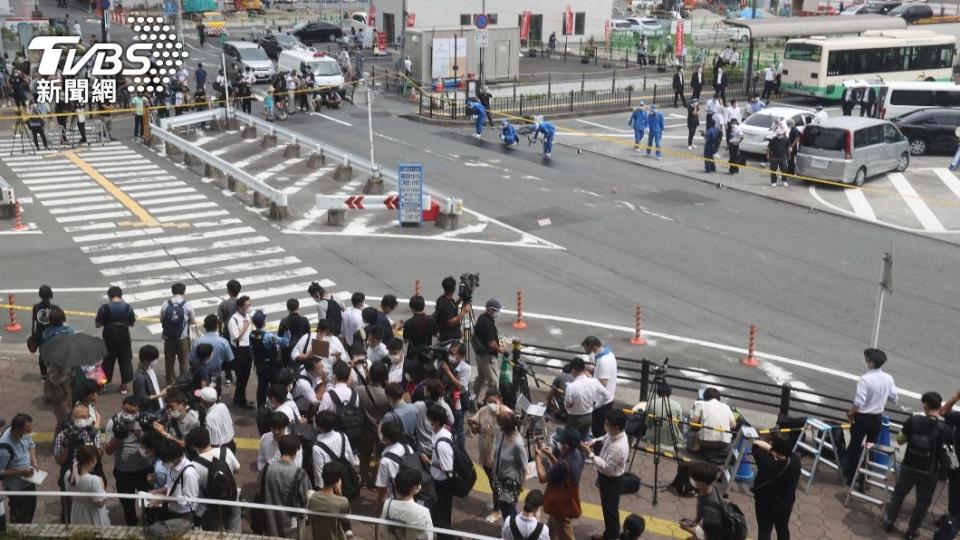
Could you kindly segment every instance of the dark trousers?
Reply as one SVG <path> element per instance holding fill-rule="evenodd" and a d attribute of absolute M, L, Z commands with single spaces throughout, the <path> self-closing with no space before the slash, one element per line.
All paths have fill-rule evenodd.
<path fill-rule="evenodd" d="M 716 95 L 720 99 L 724 106 L 728 105 L 727 104 L 725 93 L 725 85 L 715 85 L 714 87 Z"/>
<path fill-rule="evenodd" d="M 604 426 L 606 415 L 613 407 L 613 402 L 608 403 L 593 410 L 592 416 L 591 433 L 594 438 L 602 437 L 605 433 Z M 595 453 L 599 454 L 603 443 L 597 443 L 593 445 Z"/>
<path fill-rule="evenodd" d="M 695 99 L 699 101 L 702 89 L 702 86 L 693 86 L 692 88 L 692 92 L 691 99 Z"/>
<path fill-rule="evenodd" d="M 42 377 L 46 377 L 47 375 L 48 368 L 47 363 L 43 360 L 42 356 L 41 356 L 38 351 L 38 361 L 40 372 Z"/>
<path fill-rule="evenodd" d="M 678 98 L 685 108 L 687 105 L 683 89 L 680 89 L 675 89 L 673 97 L 673 106 L 677 108 L 677 102 Z"/>
<path fill-rule="evenodd" d="M 688 147 L 693 145 L 693 139 L 699 124 L 688 124 Z"/>
<path fill-rule="evenodd" d="M 222 370 L 225 378 L 232 382 L 234 378 L 233 373 L 235 366 L 237 356 L 238 352 L 236 347 L 231 341 L 229 335 L 222 335 L 230 344 L 231 349 L 233 353 L 234 360 L 230 362 L 224 362 L 222 366 Z"/>
<path fill-rule="evenodd" d="M 761 96 L 762 99 L 767 100 L 770 96 L 774 89 L 775 84 L 774 81 L 764 81 L 764 87 Z"/>
<path fill-rule="evenodd" d="M 135 114 L 134 117 L 134 138 L 141 138 L 144 133 L 144 115 L 140 114 L 141 115 Z"/>
<path fill-rule="evenodd" d="M 787 171 L 790 175 L 796 174 L 796 150 L 790 150 L 787 165 Z"/>
<path fill-rule="evenodd" d="M 911 513 L 908 530 L 915 533 L 919 529 L 926 514 L 931 504 L 937 481 L 937 474 L 923 473 L 901 467 L 898 473 L 898 477 L 893 494 L 887 507 L 886 520 L 890 522 L 895 523 L 906 495 L 915 487 L 915 505 Z"/>
<path fill-rule="evenodd" d="M 707 152 L 705 149 L 704 155 L 705 161 L 704 159 L 705 172 L 711 173 L 716 171 L 715 154 L 711 152 Z"/>
<path fill-rule="evenodd" d="M 236 381 L 233 403 L 236 405 L 244 405 L 247 403 L 246 396 L 246 387 L 250 377 L 252 361 L 250 347 L 238 347 L 235 361 Z"/>
<path fill-rule="evenodd" d="M 843 477 L 848 485 L 851 483 L 859 461 L 864 439 L 871 443 L 875 442 L 878 435 L 881 429 L 882 420 L 880 414 L 858 414 L 854 416 L 853 424 L 850 429 L 850 441 L 847 448 L 843 470 Z"/>
<path fill-rule="evenodd" d="M 256 367 L 257 379 L 256 404 L 259 409 L 265 405 L 267 389 L 272 382 L 278 370 L 273 363 L 262 363 Z"/>
<path fill-rule="evenodd" d="M 865 116 L 872 116 L 873 104 L 865 102 L 861 103 L 860 114 L 861 117 Z"/>
<path fill-rule="evenodd" d="M 132 351 L 130 338 L 128 333 L 126 339 L 116 338 L 107 339 L 104 335 L 104 340 L 106 344 L 107 354 L 103 360 L 102 366 L 106 375 L 108 385 L 113 379 L 115 364 L 119 363 L 121 378 L 121 383 L 125 385 L 131 382 L 133 378 L 132 355 Z"/>
<path fill-rule="evenodd" d="M 78 122 L 77 125 L 78 130 L 81 137 L 79 143 L 86 143 L 87 141 L 85 126 L 85 122 Z"/>
<path fill-rule="evenodd" d="M 483 467 L 483 468 L 488 479 L 488 482 L 491 489 L 495 509 L 499 510 L 497 499 L 496 485 L 494 480 L 493 469 L 492 467 Z"/>
<path fill-rule="evenodd" d="M 842 115 L 845 116 L 851 116 L 854 105 L 852 102 L 843 102 L 841 105 L 842 111 Z"/>
<path fill-rule="evenodd" d="M 30 127 L 34 144 L 36 149 L 39 150 L 39 144 L 41 139 L 42 141 L 44 148 L 48 148 L 48 142 L 44 131 L 42 127 L 34 128 Z"/>
<path fill-rule="evenodd" d="M 497 508 L 501 514 L 502 520 L 506 521 L 509 518 L 517 515 L 516 502 L 501 501 L 497 501 Z"/>
<path fill-rule="evenodd" d="M 960 517 L 960 470 L 955 471 L 950 471 L 948 474 L 949 478 L 948 491 L 948 513 L 955 518 Z"/>
<path fill-rule="evenodd" d="M 8 496 L 9 510 L 9 523 L 14 524 L 27 524 L 32 523 L 36 509 L 37 501 L 36 497 L 32 496 Z M 36 491 L 35 486 L 31 485 L 20 488 L 19 491 Z"/>
<path fill-rule="evenodd" d="M 620 477 L 609 477 L 602 475 L 598 475 L 598 485 L 605 529 L 604 528 L 603 540 L 615 540 L 619 538 L 620 532 L 619 505 L 621 496 L 620 489 Z"/>
<path fill-rule="evenodd" d="M 787 171 L 787 164 L 785 159 L 775 159 L 771 158 L 769 162 L 770 178 L 770 183 L 773 184 L 778 181 L 778 176 L 777 172 L 778 170 L 780 174 L 779 178 L 783 179 L 781 175 Z"/>
<path fill-rule="evenodd" d="M 737 165 L 739 164 L 740 157 L 739 150 L 739 144 L 728 143 L 729 163 L 729 173 L 738 173 L 739 169 Z"/>
<path fill-rule="evenodd" d="M 133 494 L 140 491 L 146 491 L 150 490 L 152 486 L 147 480 L 147 476 L 154 472 L 152 468 L 148 468 L 143 470 L 130 472 L 124 471 L 114 470 L 114 476 L 116 483 L 118 493 Z M 138 522 L 135 499 L 120 499 L 126 525 L 132 527 L 137 525 Z"/>
<path fill-rule="evenodd" d="M 431 513 L 434 526 L 441 528 L 451 528 L 451 524 L 452 502 L 454 497 L 453 488 L 453 481 L 448 479 L 443 481 L 434 481 L 437 497 L 437 502 Z M 441 534 L 437 536 L 438 540 L 454 540 L 455 537 Z"/>
<path fill-rule="evenodd" d="M 247 114 L 251 114 L 252 106 L 251 102 L 252 100 L 250 96 L 243 96 L 241 102 L 241 106 L 242 112 Z"/>
<path fill-rule="evenodd" d="M 775 528 L 777 540 L 790 540 L 789 523 L 792 511 L 792 505 L 786 508 L 778 504 L 766 503 L 756 498 L 755 507 L 758 527 L 757 540 L 770 540 L 772 537 L 771 533 Z"/>
<path fill-rule="evenodd" d="M 715 124 L 715 123 L 713 119 L 713 114 L 708 111 L 706 114 L 706 129 L 712 128 Z"/>

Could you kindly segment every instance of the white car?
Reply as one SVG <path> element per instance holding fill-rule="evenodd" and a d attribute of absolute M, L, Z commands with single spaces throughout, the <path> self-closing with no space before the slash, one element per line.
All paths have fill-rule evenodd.
<path fill-rule="evenodd" d="M 748 153 L 766 155 L 769 139 L 773 132 L 773 128 L 786 118 L 792 119 L 797 127 L 802 131 L 806 125 L 812 123 L 815 111 L 804 108 L 773 106 L 752 114 L 740 125 L 743 132 L 743 139 L 740 146 L 740 151 Z"/>
<path fill-rule="evenodd" d="M 665 28 L 661 26 L 658 20 L 656 19 L 645 17 L 629 17 L 624 20 L 630 24 L 629 29 L 634 32 L 638 32 L 642 35 L 647 36 L 654 36 L 665 32 Z"/>

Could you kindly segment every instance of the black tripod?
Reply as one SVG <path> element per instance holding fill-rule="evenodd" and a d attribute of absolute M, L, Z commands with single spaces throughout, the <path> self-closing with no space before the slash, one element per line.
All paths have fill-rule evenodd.
<path fill-rule="evenodd" d="M 658 494 L 660 490 L 659 481 L 659 472 L 661 457 L 663 453 L 663 443 L 661 439 L 662 429 L 665 421 L 670 431 L 674 455 L 673 457 L 679 467 L 681 463 L 678 445 L 678 434 L 674 434 L 674 417 L 669 397 L 661 394 L 663 389 L 667 387 L 666 374 L 669 358 L 665 358 L 661 364 L 654 366 L 654 378 L 650 396 L 647 407 L 643 413 L 645 423 L 648 409 L 653 417 L 653 429 L 654 481 L 652 486 L 652 503 L 655 507 L 658 503 Z M 628 470 L 631 470 L 638 451 L 641 451 L 639 438 L 634 442 L 629 463 Z"/>
<path fill-rule="evenodd" d="M 25 153 L 27 148 L 32 144 L 28 140 L 28 128 L 23 116 L 18 116 L 15 124 L 13 130 L 12 142 L 10 152 L 11 157 L 16 150 L 17 145 L 19 142 L 20 152 Z"/>

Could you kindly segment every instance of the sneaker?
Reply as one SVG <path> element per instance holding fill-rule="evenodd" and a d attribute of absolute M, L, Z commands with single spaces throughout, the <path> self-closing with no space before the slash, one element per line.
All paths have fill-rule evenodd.
<path fill-rule="evenodd" d="M 885 518 L 883 518 L 881 523 L 883 530 L 887 532 L 888 533 L 890 533 L 894 531 L 894 523 Z"/>
<path fill-rule="evenodd" d="M 481 134 L 477 133 L 475 133 L 474 136 L 475 138 L 479 139 L 483 136 Z"/>
<path fill-rule="evenodd" d="M 545 157 L 549 158 L 551 157 L 551 153 L 545 153 Z"/>
<path fill-rule="evenodd" d="M 783 186 L 783 182 L 781 181 L 777 181 L 775 185 L 778 187 L 779 187 Z"/>
<path fill-rule="evenodd" d="M 349 530 L 344 532 L 345 537 L 350 538 L 351 538 L 355 535 L 354 534 L 352 530 Z"/>
<path fill-rule="evenodd" d="M 784 180 L 782 182 L 783 187 L 789 187 L 789 185 L 788 181 Z"/>
<path fill-rule="evenodd" d="M 232 386 L 232 385 L 234 382 L 233 378 L 229 377 L 227 377 L 226 379 L 225 377 L 224 384 L 226 386 Z"/>
<path fill-rule="evenodd" d="M 696 149 L 698 147 L 695 145 L 690 145 L 691 150 L 692 149 Z"/>
<path fill-rule="evenodd" d="M 657 155 L 659 156 L 656 156 L 656 160 L 660 161 L 662 159 L 661 156 Z"/>
<path fill-rule="evenodd" d="M 693 150 L 694 148 L 694 146 L 693 145 L 689 145 L 688 148 L 688 150 Z"/>
<path fill-rule="evenodd" d="M 775 182 L 771 182 L 769 186 L 772 188 L 777 187 L 778 184 Z"/>

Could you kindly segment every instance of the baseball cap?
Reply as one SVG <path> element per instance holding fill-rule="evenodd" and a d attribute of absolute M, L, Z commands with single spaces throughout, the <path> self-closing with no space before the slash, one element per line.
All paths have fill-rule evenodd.
<path fill-rule="evenodd" d="M 487 309 L 492 309 L 496 311 L 501 311 L 502 307 L 501 303 L 495 299 L 491 299 L 486 302 L 485 307 Z"/>
<path fill-rule="evenodd" d="M 213 403 L 217 401 L 217 392 L 215 388 L 211 387 L 206 387 L 200 390 L 199 396 L 201 400 L 207 403 Z"/>
<path fill-rule="evenodd" d="M 253 324 L 258 327 L 262 326 L 266 320 L 266 316 L 264 312 L 258 309 L 251 318 Z"/>

